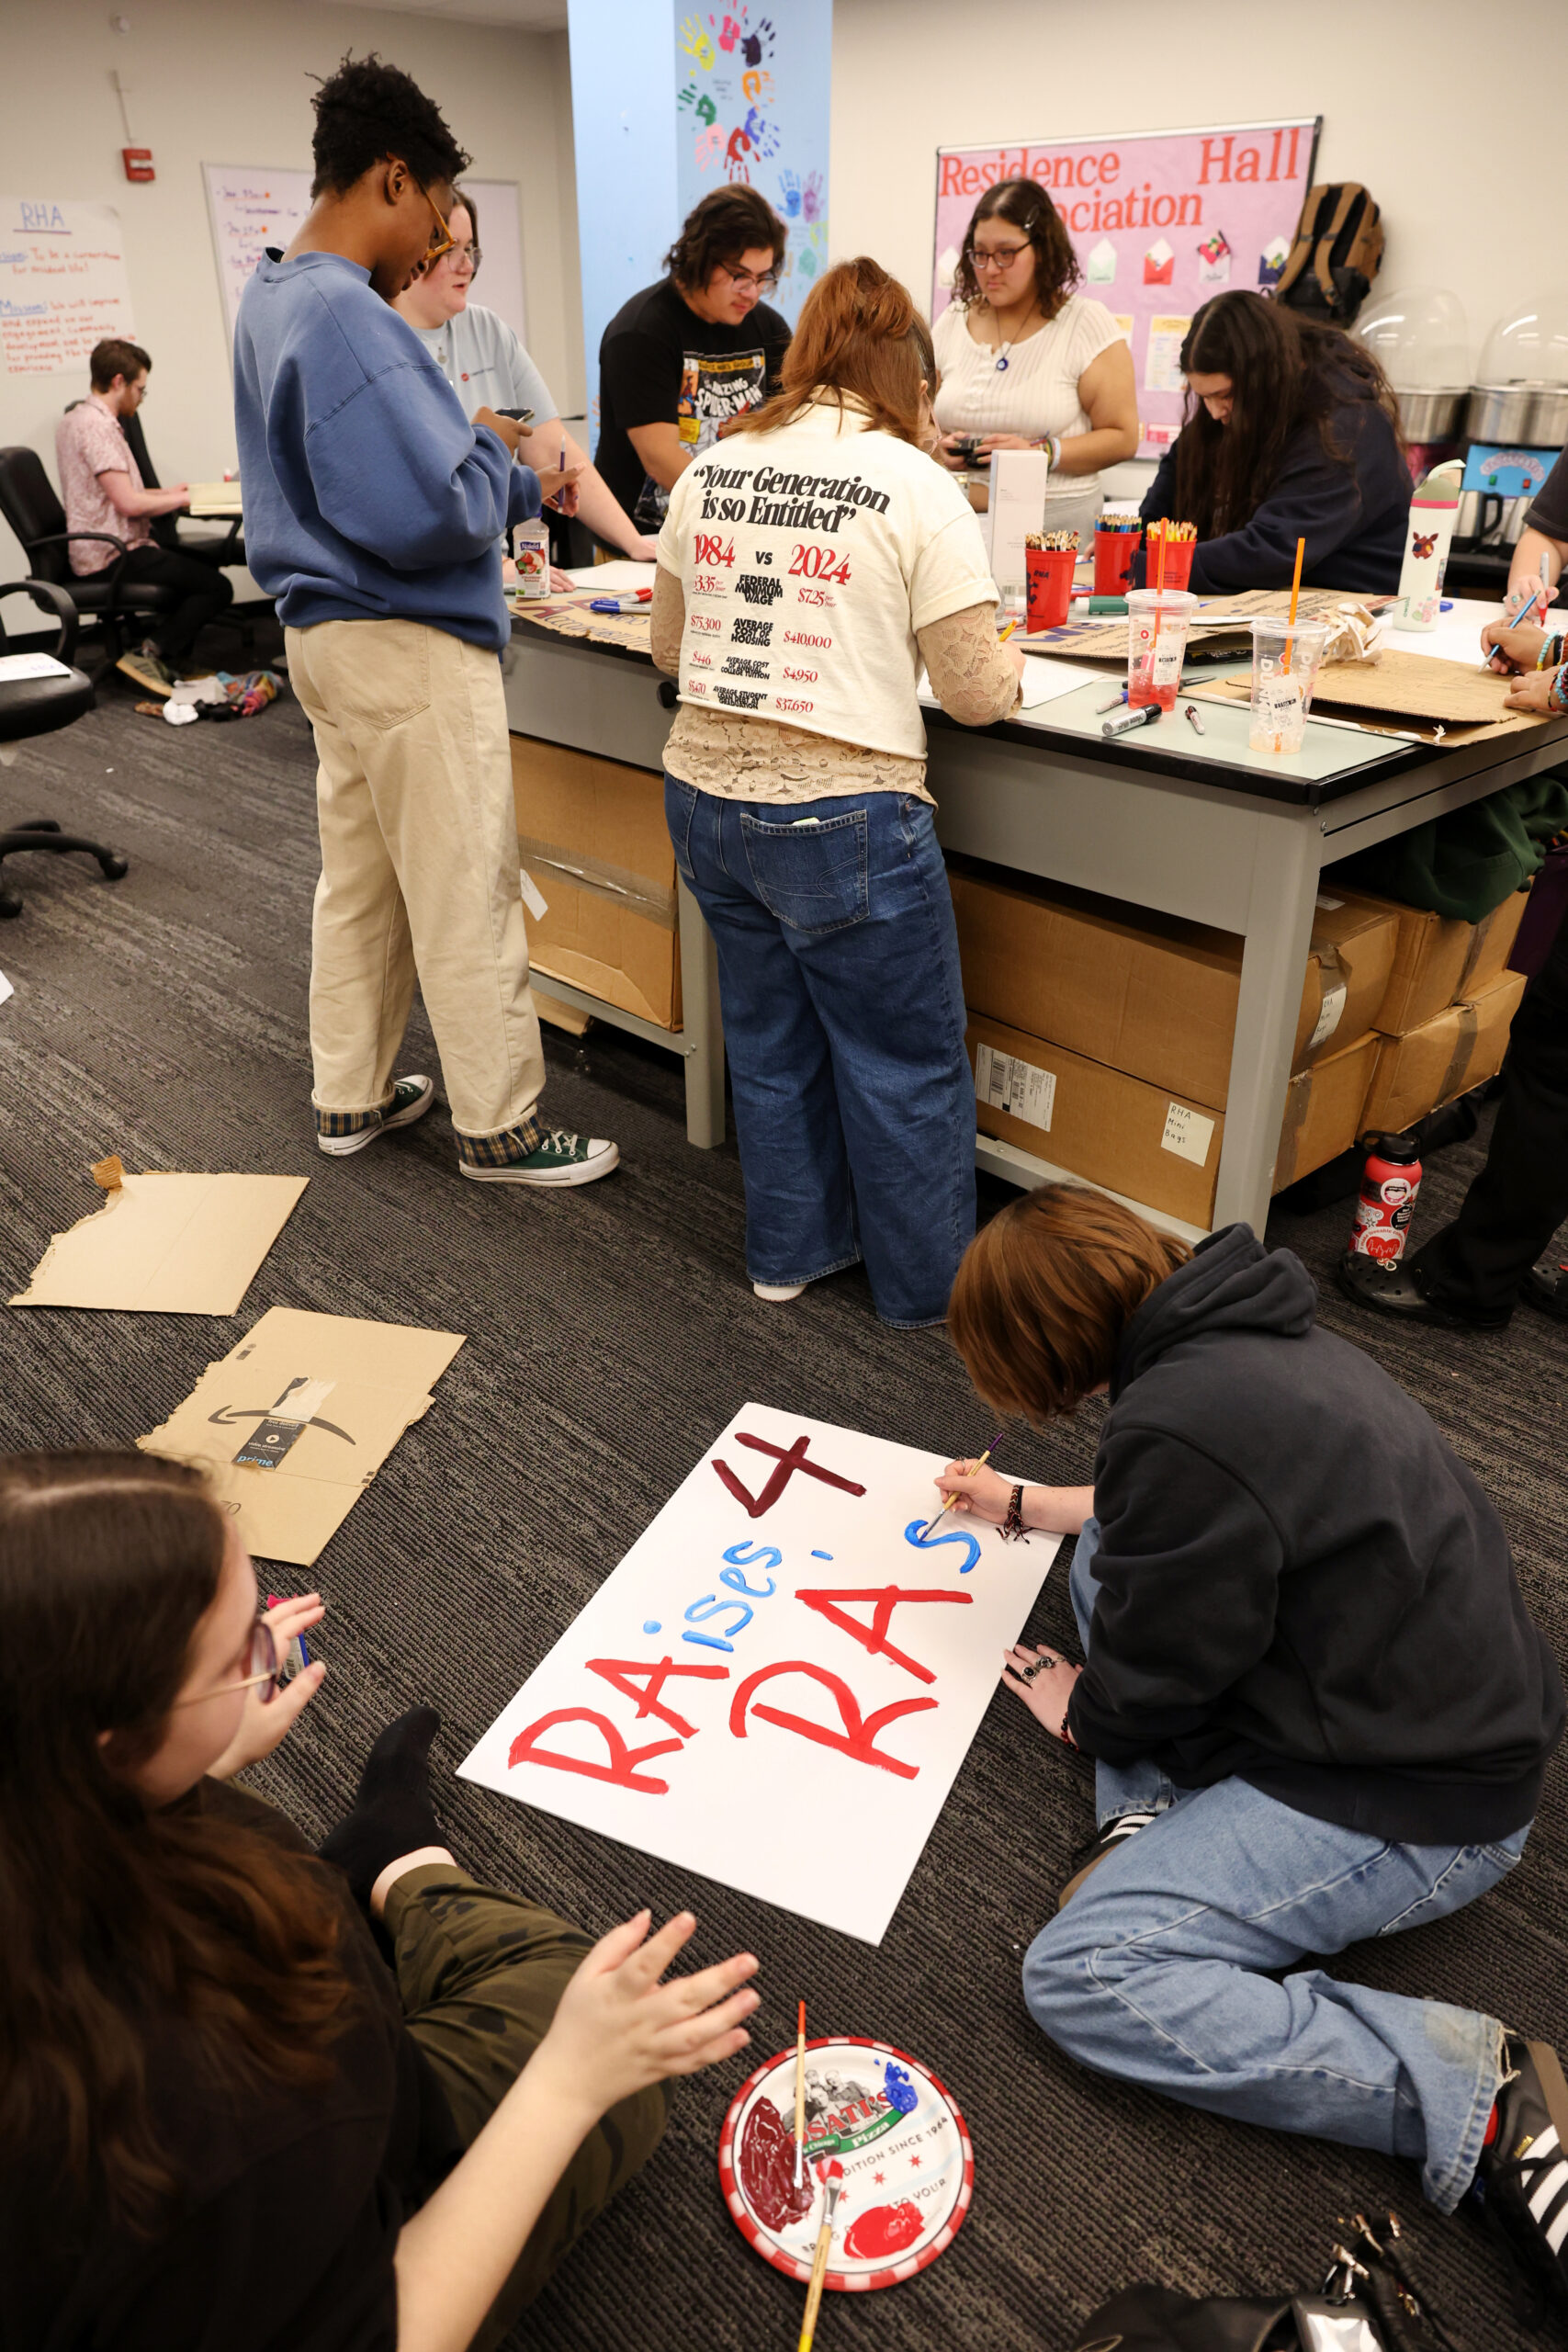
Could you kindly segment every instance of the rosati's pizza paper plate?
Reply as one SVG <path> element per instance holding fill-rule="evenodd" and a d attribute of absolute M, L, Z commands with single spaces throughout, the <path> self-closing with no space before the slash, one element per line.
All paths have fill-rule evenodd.
<path fill-rule="evenodd" d="M 880 2041 L 856 2037 L 808 2041 L 805 2064 L 807 2159 L 801 2188 L 794 2184 L 795 2051 L 791 2047 L 767 2061 L 739 2089 L 727 2114 L 718 2151 L 719 2181 L 730 2213 L 754 2249 L 773 2267 L 807 2283 L 826 2205 L 818 2169 L 836 2157 L 844 2170 L 825 2284 L 843 2292 L 893 2286 L 926 2268 L 950 2244 L 969 2208 L 973 2183 L 973 2150 L 962 2114 L 940 2081 L 907 2053 Z"/>

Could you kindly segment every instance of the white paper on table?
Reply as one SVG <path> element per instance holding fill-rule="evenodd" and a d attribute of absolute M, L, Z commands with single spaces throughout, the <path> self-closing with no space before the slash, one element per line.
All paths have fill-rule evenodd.
<path fill-rule="evenodd" d="M 1113 692 L 1119 682 L 1104 671 L 1097 671 L 1048 657 L 1030 662 L 1025 671 L 1021 687 L 1023 707 L 1032 708 L 1064 696 L 1085 684 L 1109 683 Z"/>
<path fill-rule="evenodd" d="M 4 1002 L 14 994 L 14 986 L 4 973 L 0 971 L 0 1003 Z"/>
<path fill-rule="evenodd" d="M 753 1403 L 742 1408 L 458 1768 L 462 1776 L 872 1944 L 880 1942 L 998 1683 L 1002 1652 L 1018 1638 L 1061 1539 L 1044 1534 L 1004 1544 L 997 1529 L 947 1517 L 925 1544 L 915 1540 L 939 1505 L 932 1482 L 948 1459 Z M 721 1463 L 751 1502 L 740 1500 L 716 1466 Z"/>
<path fill-rule="evenodd" d="M 576 569 L 568 574 L 577 588 L 591 590 L 597 595 L 620 595 L 654 585 L 658 564 L 627 558 L 614 560 L 604 564 Z"/>
<path fill-rule="evenodd" d="M 72 673 L 70 668 L 53 657 L 37 653 L 17 653 L 0 657 L 0 683 L 17 683 L 52 677 L 69 677 Z"/>

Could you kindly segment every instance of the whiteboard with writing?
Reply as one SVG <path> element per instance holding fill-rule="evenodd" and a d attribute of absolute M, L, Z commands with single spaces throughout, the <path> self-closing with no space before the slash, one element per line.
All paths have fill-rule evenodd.
<path fill-rule="evenodd" d="M 203 164 L 203 172 L 231 352 L 241 295 L 267 246 L 287 248 L 310 208 L 310 171 Z M 525 341 L 522 257 L 516 183 L 469 180 L 479 215 L 482 266 L 473 296 L 500 315 Z"/>
<path fill-rule="evenodd" d="M 80 371 L 96 344 L 107 336 L 133 336 L 134 327 L 119 213 L 109 204 L 14 197 L 0 198 L 0 356 L 8 373 L 39 375 Z"/>
<path fill-rule="evenodd" d="M 1061 1539 L 1035 1533 L 1021 1544 L 950 1513 L 923 1541 L 944 1458 L 757 1404 L 743 1407 L 458 1769 L 462 1776 L 868 1942 L 879 1944 L 998 1683 L 1003 1650 L 1018 1638 Z"/>

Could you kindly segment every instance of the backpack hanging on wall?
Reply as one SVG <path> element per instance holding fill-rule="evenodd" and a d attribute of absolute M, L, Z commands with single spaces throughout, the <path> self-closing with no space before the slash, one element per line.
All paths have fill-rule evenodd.
<path fill-rule="evenodd" d="M 1292 249 L 1274 290 L 1276 299 L 1323 323 L 1347 328 L 1354 322 L 1381 265 L 1384 240 L 1379 206 L 1360 183 L 1318 185 L 1308 190 Z"/>

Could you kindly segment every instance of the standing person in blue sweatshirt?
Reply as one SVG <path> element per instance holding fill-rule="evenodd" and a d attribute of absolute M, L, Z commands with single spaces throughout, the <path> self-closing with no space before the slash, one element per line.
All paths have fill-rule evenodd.
<path fill-rule="evenodd" d="M 501 535 L 572 479 L 514 463 L 519 426 L 482 408 L 471 425 L 434 357 L 391 306 L 422 261 L 448 248 L 453 184 L 468 162 L 435 106 L 407 75 L 374 57 L 345 62 L 317 95 L 312 208 L 285 255 L 268 252 L 243 292 L 235 336 L 236 419 L 250 566 L 285 623 L 290 677 L 316 735 L 321 871 L 314 905 L 310 1013 L 317 1140 L 322 1152 L 344 1157 L 424 1114 L 434 1095 L 429 1078 L 393 1075 L 418 977 L 438 1048 L 465 1178 L 557 1186 L 591 1182 L 617 1165 L 615 1144 L 545 1127 L 537 1110 L 546 1073 L 530 985 L 508 736 L 499 656 L 510 635 L 501 578 Z"/>
<path fill-rule="evenodd" d="M 1145 524 L 1164 518 L 1194 523 L 1198 538 L 1190 585 L 1200 594 L 1227 594 L 1290 586 L 1298 538 L 1305 539 L 1303 583 L 1360 594 L 1395 592 L 1402 565 L 1412 483 L 1399 436 L 1395 399 L 1375 358 L 1345 335 L 1248 290 L 1234 288 L 1203 304 L 1191 322 L 1179 356 L 1189 395 L 1189 413 L 1178 438 L 1162 460 L 1140 510 Z M 1134 577 L 1140 585 L 1145 559 L 1139 558 Z"/>

